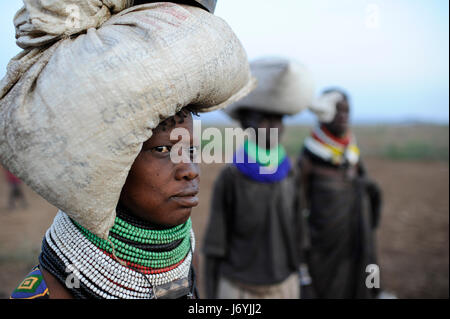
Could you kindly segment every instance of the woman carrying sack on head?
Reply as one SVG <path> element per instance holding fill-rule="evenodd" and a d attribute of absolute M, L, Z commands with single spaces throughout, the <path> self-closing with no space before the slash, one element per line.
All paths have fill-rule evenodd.
<path fill-rule="evenodd" d="M 190 218 L 191 209 L 198 204 L 199 169 L 191 157 L 195 155 L 192 113 L 211 111 L 222 108 L 246 95 L 254 86 L 244 49 L 228 25 L 212 13 L 216 1 L 189 1 L 188 5 L 163 2 L 134 5 L 130 0 L 78 1 L 66 0 L 47 2 L 25 0 L 25 7 L 18 12 L 15 20 L 18 43 L 25 50 L 10 61 L 7 74 L 0 85 L 0 159 L 3 165 L 60 210 L 44 236 L 38 265 L 18 286 L 10 297 L 23 299 L 52 298 L 197 298 L 192 263 L 195 241 Z"/>
<path fill-rule="evenodd" d="M 282 58 L 266 58 L 251 62 L 251 69 L 258 81 L 258 87 L 245 98 L 225 110 L 229 115 L 240 122 L 242 129 L 250 133 L 243 146 L 234 153 L 233 162 L 224 168 L 215 182 L 209 222 L 204 241 L 206 291 L 208 298 L 243 299 L 267 298 L 276 299 L 299 298 L 299 279 L 298 275 L 301 259 L 304 232 L 297 191 L 297 172 L 291 164 L 284 148 L 280 143 L 283 129 L 283 117 L 301 112 L 312 101 L 313 87 L 311 76 L 304 66 L 293 61 Z"/>

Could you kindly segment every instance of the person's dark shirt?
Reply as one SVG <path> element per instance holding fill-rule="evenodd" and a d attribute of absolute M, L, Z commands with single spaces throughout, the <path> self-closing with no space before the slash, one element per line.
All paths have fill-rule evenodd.
<path fill-rule="evenodd" d="M 237 168 L 232 165 L 228 165 L 223 169 L 215 183 L 209 223 L 204 240 L 203 251 L 207 257 L 220 260 L 220 275 L 230 280 L 245 284 L 262 284 L 266 285 L 280 283 L 296 270 L 299 264 L 300 243 L 299 234 L 300 222 L 298 196 L 296 189 L 296 171 L 291 171 L 287 177 L 280 182 L 272 183 L 262 183 L 254 181 L 240 173 Z"/>

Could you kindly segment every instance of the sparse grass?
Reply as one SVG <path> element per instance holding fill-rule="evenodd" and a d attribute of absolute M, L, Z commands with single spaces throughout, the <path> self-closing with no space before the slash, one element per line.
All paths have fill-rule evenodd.
<path fill-rule="evenodd" d="M 372 126 L 355 126 L 353 130 L 356 137 L 363 156 L 367 156 L 391 159 L 394 160 L 421 160 L 444 161 L 449 161 L 449 125 L 374 125 Z M 311 126 L 286 126 L 282 141 L 289 156 L 294 157 L 298 156 L 303 144 L 303 140 L 310 132 Z M 202 140 L 202 147 L 209 143 L 209 141 Z M 224 133 L 224 126 L 218 126 L 221 132 Z"/>
<path fill-rule="evenodd" d="M 306 137 L 310 134 L 311 128 L 306 126 L 287 126 L 283 135 L 282 139 L 282 143 L 284 146 L 288 155 L 295 158 L 299 155 L 302 148 L 303 142 Z"/>
<path fill-rule="evenodd" d="M 384 126 L 377 126 L 355 127 L 355 133 L 357 137 L 359 145 L 364 156 L 372 156 L 396 160 L 424 160 L 445 161 L 449 161 L 449 127 L 441 125 L 401 125 L 397 126 L 388 125 Z"/>
<path fill-rule="evenodd" d="M 403 145 L 390 144 L 386 146 L 381 156 L 391 159 L 398 160 L 443 160 L 448 161 L 449 155 L 448 148 L 444 148 L 436 147 L 435 145 L 429 144 L 422 142 L 410 141 Z"/>

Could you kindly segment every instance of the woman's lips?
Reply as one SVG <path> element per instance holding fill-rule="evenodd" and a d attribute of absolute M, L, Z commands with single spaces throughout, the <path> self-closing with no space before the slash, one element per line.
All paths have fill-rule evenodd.
<path fill-rule="evenodd" d="M 181 193 L 171 197 L 171 199 L 183 207 L 187 207 L 191 208 L 197 206 L 199 202 L 199 199 L 197 195 L 199 191 L 195 191 L 193 192 L 187 192 Z"/>

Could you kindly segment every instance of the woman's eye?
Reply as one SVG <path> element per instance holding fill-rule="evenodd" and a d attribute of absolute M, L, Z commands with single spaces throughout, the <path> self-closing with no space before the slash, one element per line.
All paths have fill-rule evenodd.
<path fill-rule="evenodd" d="M 172 149 L 168 146 L 156 146 L 158 147 L 154 147 L 152 150 L 159 153 L 166 153 L 170 152 L 170 149 Z"/>

